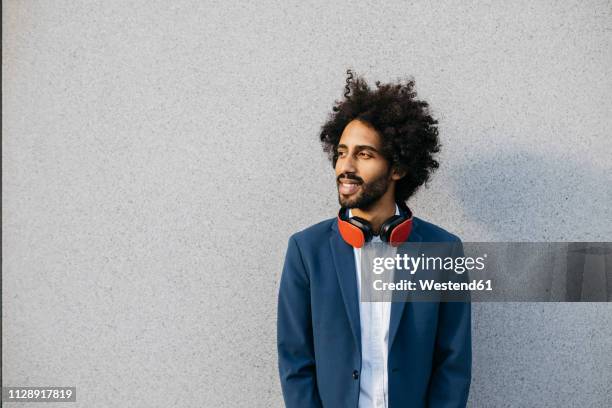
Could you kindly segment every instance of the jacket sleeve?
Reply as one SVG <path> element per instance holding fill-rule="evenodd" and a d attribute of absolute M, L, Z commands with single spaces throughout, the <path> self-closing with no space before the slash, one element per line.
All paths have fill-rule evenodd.
<path fill-rule="evenodd" d="M 438 326 L 437 330 L 432 371 L 428 392 L 428 408 L 462 408 L 466 406 L 468 398 L 471 379 L 472 353 L 471 342 L 471 299 L 468 293 L 467 301 L 440 302 L 439 307 Z M 458 240 L 454 244 L 453 257 L 464 257 L 462 241 Z M 462 275 L 461 280 L 467 280 L 467 271 Z"/>
<path fill-rule="evenodd" d="M 278 298 L 277 323 L 277 335 L 278 365 L 283 396 L 287 408 L 319 408 L 323 406 L 317 388 L 310 299 L 310 283 L 296 239 L 292 236 L 289 241 L 280 283 Z"/>

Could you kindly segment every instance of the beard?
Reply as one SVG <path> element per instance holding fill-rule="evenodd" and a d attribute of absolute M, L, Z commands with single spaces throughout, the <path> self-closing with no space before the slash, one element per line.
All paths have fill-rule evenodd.
<path fill-rule="evenodd" d="M 378 178 L 367 183 L 359 179 L 362 183 L 358 192 L 348 197 L 343 197 L 339 192 L 338 197 L 340 206 L 347 208 L 357 208 L 366 210 L 380 199 L 387 191 L 389 184 L 389 171 L 387 174 L 383 174 Z M 349 179 L 358 179 L 355 177 L 349 177 Z"/>

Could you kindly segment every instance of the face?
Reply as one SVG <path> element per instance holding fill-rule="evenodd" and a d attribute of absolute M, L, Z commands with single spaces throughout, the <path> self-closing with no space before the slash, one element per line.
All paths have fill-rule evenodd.
<path fill-rule="evenodd" d="M 380 199 L 388 189 L 391 181 L 399 178 L 391 169 L 389 163 L 381 153 L 381 140 L 379 134 L 372 128 L 359 120 L 353 120 L 345 127 L 337 147 L 338 154 L 335 169 L 340 205 L 344 207 L 366 209 Z"/>

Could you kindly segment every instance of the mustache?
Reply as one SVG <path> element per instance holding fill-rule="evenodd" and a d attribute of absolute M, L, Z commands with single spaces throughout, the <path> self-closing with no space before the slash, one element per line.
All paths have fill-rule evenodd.
<path fill-rule="evenodd" d="M 340 179 L 349 179 L 354 180 L 360 183 L 363 183 L 363 180 L 359 177 L 355 175 L 349 173 L 346 173 L 342 174 L 337 177 L 337 182 L 340 183 Z"/>

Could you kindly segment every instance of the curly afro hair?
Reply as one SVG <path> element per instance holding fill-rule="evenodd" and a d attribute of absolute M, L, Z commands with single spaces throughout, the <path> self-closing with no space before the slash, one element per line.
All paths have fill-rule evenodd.
<path fill-rule="evenodd" d="M 348 69 L 344 97 L 342 101 L 336 101 L 326 123 L 321 127 L 320 140 L 334 167 L 337 160 L 337 147 L 342 133 L 347 124 L 355 119 L 365 122 L 374 128 L 382 137 L 382 153 L 392 166 L 407 173 L 396 183 L 395 196 L 396 202 L 405 202 L 414 194 L 419 187 L 428 181 L 432 172 L 440 166 L 433 156 L 441 150 L 438 136 L 437 121 L 430 114 L 427 102 L 415 99 L 414 80 L 410 78 L 404 86 L 401 80 L 396 83 L 382 84 L 376 80 L 376 89 L 371 89 L 363 78 L 358 77 L 353 81 L 353 73 Z"/>

